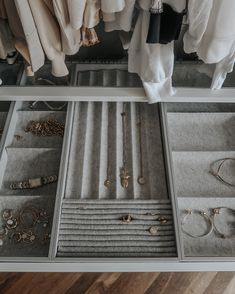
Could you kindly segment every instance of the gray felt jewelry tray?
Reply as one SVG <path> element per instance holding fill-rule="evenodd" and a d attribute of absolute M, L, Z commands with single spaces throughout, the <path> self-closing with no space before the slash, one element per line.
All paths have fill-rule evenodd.
<path fill-rule="evenodd" d="M 218 238 L 213 231 L 209 236 L 202 238 L 193 238 L 186 235 L 181 231 L 181 221 L 184 215 L 186 209 L 204 210 L 209 216 L 211 213 L 211 208 L 222 206 L 235 208 L 235 188 L 227 185 L 221 182 L 212 175 L 210 165 L 215 161 L 224 158 L 231 157 L 235 157 L 235 104 L 211 103 L 183 103 L 179 104 L 173 103 L 164 103 L 163 108 L 164 123 L 169 147 L 171 174 L 173 181 L 175 200 L 178 227 L 180 228 L 179 233 L 182 257 L 187 260 L 221 260 L 234 259 L 235 255 L 234 248 L 235 242 L 235 238 L 227 239 Z M 200 234 L 206 231 L 206 222 L 200 215 L 194 214 L 187 218 L 184 228 L 193 234 Z M 227 219 L 226 213 L 218 218 L 218 225 L 225 233 L 231 234 L 235 234 L 233 226 L 235 217 L 230 215 L 230 219 Z M 227 162 L 221 170 L 221 176 L 231 182 L 234 181 L 235 171 L 234 162 Z M 226 221 L 229 221 L 228 231 L 226 232 Z"/>
<path fill-rule="evenodd" d="M 65 124 L 65 134 L 67 131 L 67 111 L 50 111 L 43 110 L 44 106 L 39 103 L 34 110 L 29 107 L 31 103 L 25 102 L 12 102 L 8 117 L 7 129 L 0 155 L 0 208 L 1 214 L 0 221 L 2 226 L 2 211 L 5 209 L 15 209 L 19 210 L 27 206 L 31 206 L 40 209 L 45 209 L 49 216 L 49 226 L 45 232 L 51 233 L 55 203 L 57 192 L 60 181 L 60 176 L 58 182 L 41 187 L 37 189 L 19 190 L 10 190 L 10 183 L 40 177 L 54 175 L 60 175 L 60 169 L 61 154 L 63 146 L 63 139 L 59 137 L 38 137 L 24 131 L 25 128 L 31 120 L 44 120 L 50 118 L 54 118 Z M 0 249 L 0 254 L 2 261 L 6 258 L 13 260 L 36 260 L 44 258 L 48 258 L 49 253 L 50 241 L 43 245 L 41 238 L 45 230 L 37 226 L 35 245 L 29 245 L 21 243 L 12 244 L 13 241 L 8 239 L 8 234 L 4 245 Z"/>
<path fill-rule="evenodd" d="M 120 169 L 123 163 L 122 120 L 123 103 L 89 102 L 76 102 L 74 107 L 70 137 L 66 158 L 67 163 L 65 167 L 63 197 L 57 205 L 60 206 L 60 212 L 54 220 L 55 244 L 51 250 L 52 257 L 61 258 L 84 258 L 99 257 L 145 257 L 173 259 L 177 257 L 177 249 L 171 203 L 168 193 L 164 158 L 163 153 L 163 144 L 160 123 L 160 115 L 158 105 L 151 106 L 146 103 L 140 103 L 142 127 L 143 168 L 146 184 L 142 186 L 137 183 L 140 169 L 139 135 L 138 128 L 138 103 L 126 103 L 127 123 L 127 144 L 128 168 L 131 176 L 128 189 L 124 189 L 120 183 Z M 110 152 L 109 167 L 110 177 L 113 182 L 108 190 L 104 185 L 107 175 L 107 155 L 108 147 Z M 155 213 L 159 216 L 167 217 L 167 224 L 161 224 L 157 219 L 151 220 L 145 219 L 147 213 Z M 123 224 L 122 218 L 128 214 L 139 215 L 144 219 L 136 219 L 130 224 Z M 153 226 L 158 227 L 159 233 L 155 236 L 151 235 L 149 229 Z"/>
<path fill-rule="evenodd" d="M 42 224 L 37 224 L 33 230 L 36 235 L 36 242 L 32 245 L 26 244 L 22 242 L 18 243 L 11 238 L 13 233 L 10 230 L 4 238 L 4 246 L 1 247 L 0 252 L 0 257 L 3 258 L 29 257 L 48 257 L 49 246 L 50 242 L 49 240 L 44 243 L 43 238 L 46 234 L 51 232 L 52 222 L 53 218 L 55 197 L 51 196 L 15 196 L 7 197 L 9 196 L 5 195 L 0 197 L 0 210 L 1 212 L 6 209 L 10 209 L 14 211 L 13 216 L 18 216 L 20 211 L 27 207 L 32 207 L 36 209 L 44 209 L 47 213 L 49 217 L 49 224 L 45 229 Z M 4 223 L 1 215 L 0 223 L 1 227 Z"/>

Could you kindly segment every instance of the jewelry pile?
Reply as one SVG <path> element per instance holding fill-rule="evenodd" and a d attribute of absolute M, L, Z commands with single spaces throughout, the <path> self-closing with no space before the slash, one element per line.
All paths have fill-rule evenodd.
<path fill-rule="evenodd" d="M 37 136 L 41 137 L 45 137 L 56 136 L 63 137 L 64 135 L 64 130 L 65 126 L 64 124 L 59 122 L 55 119 L 49 119 L 45 121 L 31 121 L 25 130 L 25 132 L 29 132 Z"/>
<path fill-rule="evenodd" d="M 50 232 L 48 231 L 49 223 L 49 217 L 47 213 L 44 209 L 39 209 L 32 207 L 26 207 L 19 211 L 15 211 L 11 209 L 4 209 L 2 213 L 2 225 L 0 229 L 0 246 L 3 246 L 6 241 L 9 240 L 15 244 L 26 244 L 33 245 L 37 241 L 41 242 L 44 246 L 50 239 Z"/>
<path fill-rule="evenodd" d="M 235 236 L 234 234 L 225 234 L 219 230 L 216 223 L 216 218 L 217 220 L 220 214 L 221 216 L 222 211 L 226 212 L 227 210 L 227 214 L 229 211 L 230 213 L 235 215 L 235 210 L 231 208 L 225 207 L 218 207 L 216 208 L 212 208 L 211 211 L 212 211 L 211 216 L 209 215 L 204 211 L 188 209 L 187 208 L 186 213 L 181 222 L 181 226 L 183 233 L 193 238 L 200 238 L 208 236 L 214 231 L 216 235 L 223 239 L 234 238 Z M 205 232 L 201 234 L 196 235 L 186 230 L 185 229 L 184 227 L 188 218 L 189 217 L 193 215 L 193 213 L 199 215 L 203 218 L 207 225 L 207 228 Z"/>

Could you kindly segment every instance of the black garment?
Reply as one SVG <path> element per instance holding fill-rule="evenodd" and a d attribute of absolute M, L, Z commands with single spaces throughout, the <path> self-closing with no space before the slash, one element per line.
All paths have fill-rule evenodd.
<path fill-rule="evenodd" d="M 165 3 L 163 3 L 163 12 L 161 13 L 151 13 L 150 16 L 150 21 L 148 34 L 147 39 L 147 43 L 153 44 L 158 43 L 162 44 L 166 44 L 174 40 L 177 40 L 179 37 L 182 25 L 184 15 L 186 14 L 186 8 L 183 12 L 179 13 L 174 10 L 173 10 L 171 6 Z"/>

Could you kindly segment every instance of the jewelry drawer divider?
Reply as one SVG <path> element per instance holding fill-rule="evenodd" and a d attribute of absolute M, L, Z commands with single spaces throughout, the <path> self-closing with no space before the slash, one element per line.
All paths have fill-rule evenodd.
<path fill-rule="evenodd" d="M 60 180 L 62 172 L 61 166 L 63 161 L 62 154 L 64 154 L 64 149 L 67 141 L 66 139 L 70 127 L 69 123 L 71 110 L 73 106 L 73 103 L 68 103 L 67 110 L 61 112 L 48 111 L 44 113 L 44 118 L 53 114 L 58 114 L 61 120 L 62 113 L 66 116 L 65 123 L 65 129 L 63 141 L 63 145 L 45 148 L 44 146 L 38 147 L 33 145 L 32 142 L 28 141 L 26 146 L 20 146 L 25 143 L 22 138 L 15 133 L 17 128 L 17 121 L 22 113 L 19 113 L 25 109 L 21 109 L 25 102 L 12 102 L 11 105 L 5 129 L 5 136 L 2 142 L 2 148 L 0 156 L 0 182 L 3 183 L 3 179 L 5 175 L 5 170 L 8 163 L 7 152 L 7 148 L 18 150 L 24 150 L 20 151 L 19 155 L 22 156 L 22 152 L 25 152 L 29 150 L 36 150 L 44 152 L 44 150 L 50 150 L 53 152 L 48 155 L 54 157 L 55 162 L 61 163 L 58 167 L 58 171 L 59 175 L 58 180 L 58 184 L 56 184 L 54 195 L 49 195 L 46 193 L 37 192 L 38 189 L 28 190 L 17 190 L 16 192 L 12 191 L 6 195 L 2 192 L 0 197 L 8 202 L 12 200 L 14 205 L 12 205 L 14 211 L 16 205 L 17 212 L 18 210 L 17 202 L 22 205 L 22 200 L 31 206 L 43 204 L 45 211 L 50 212 L 49 217 L 49 223 L 51 226 L 51 237 L 45 255 L 41 256 L 37 256 L 37 253 L 33 253 L 37 249 L 32 249 L 31 256 L 27 255 L 22 252 L 22 256 L 18 252 L 16 256 L 1 256 L 0 260 L 14 262 L 47 262 L 50 258 L 50 252 L 53 242 L 52 235 L 53 237 L 53 229 L 54 225 L 53 222 L 54 216 L 52 215 L 56 213 L 55 199 L 61 198 L 59 194 L 60 188 Z M 39 119 L 40 121 L 40 110 L 32 111 L 28 109 L 29 116 L 30 118 L 30 113 L 38 113 Z M 22 139 L 22 143 L 17 141 Z M 49 189 L 50 194 L 53 191 Z M 16 252 L 21 249 L 17 248 Z M 22 125 L 18 130 L 22 129 Z M 4 208 L 12 208 L 8 206 Z M 31 250 L 29 246 L 27 250 Z M 34 118 L 32 114 L 32 121 Z M 40 251 L 42 250 L 37 247 Z M 17 146 L 17 144 L 21 145 Z M 47 187 L 45 186 L 41 188 Z"/>

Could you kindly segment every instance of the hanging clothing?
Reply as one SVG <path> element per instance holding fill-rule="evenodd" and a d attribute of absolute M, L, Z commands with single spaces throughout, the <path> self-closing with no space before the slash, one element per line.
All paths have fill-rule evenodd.
<path fill-rule="evenodd" d="M 204 0 L 199 2 L 196 0 L 191 0 L 189 3 L 189 10 L 188 14 L 189 28 L 184 37 L 184 48 L 186 53 L 196 52 L 201 60 L 208 64 L 216 64 L 216 67 L 212 81 L 211 88 L 214 89 L 220 89 L 228 73 L 232 71 L 235 60 L 235 17 L 234 19 L 235 4 L 235 0 Z"/>
<path fill-rule="evenodd" d="M 146 40 L 149 28 L 150 16 L 149 10 L 151 6 L 151 0 L 139 0 L 138 2 L 140 10 L 137 22 L 135 26 L 129 49 L 128 70 L 133 73 L 137 73 L 141 78 L 148 98 L 150 103 L 158 102 L 163 97 L 171 96 L 175 94 L 175 91 L 172 86 L 172 78 L 174 63 L 174 42 L 171 42 L 165 45 L 159 44 L 147 44 Z M 185 9 L 186 0 L 168 0 L 167 3 L 173 7 L 176 11 L 181 12 Z"/>
<path fill-rule="evenodd" d="M 29 0 L 15 0 L 15 4 L 25 36 L 28 49 L 30 58 L 30 64 L 32 68 L 32 71 L 35 72 L 41 67 L 44 65 L 45 59 L 44 53 L 41 44 L 35 24 L 28 1 Z"/>
<path fill-rule="evenodd" d="M 15 51 L 14 41 L 8 24 L 6 20 L 1 18 L 0 19 L 0 59 L 6 59 L 7 55 Z"/>
<path fill-rule="evenodd" d="M 116 12 L 118 12 L 122 11 L 125 7 L 126 3 L 125 0 L 101 0 L 101 9 L 104 23 L 105 22 L 110 22 L 115 21 L 116 16 Z"/>
<path fill-rule="evenodd" d="M 81 46 L 81 35 L 80 28 L 78 29 L 74 29 L 71 24 L 70 21 L 68 4 L 66 1 L 62 0 L 53 0 L 53 6 L 56 17 L 60 27 L 61 36 L 62 44 L 62 49 L 64 53 L 68 55 L 72 55 L 76 54 L 79 50 Z"/>
<path fill-rule="evenodd" d="M 86 3 L 86 4 L 83 17 L 83 26 L 86 28 L 93 28 L 99 24 L 100 20 L 101 4 L 101 0 L 87 0 Z"/>
<path fill-rule="evenodd" d="M 110 32 L 116 30 L 122 30 L 126 32 L 130 31 L 132 27 L 132 22 L 134 11 L 136 0 L 124 0 L 126 1 L 121 0 L 117 0 L 117 3 L 120 2 L 120 9 L 123 5 L 123 9 L 119 11 L 119 10 L 114 11 L 115 10 L 115 6 L 114 5 L 112 10 L 110 6 L 109 10 L 115 12 L 115 13 L 114 17 L 112 21 L 105 22 L 105 30 L 106 32 Z M 108 12 L 106 12 L 107 16 Z"/>
<path fill-rule="evenodd" d="M 83 24 L 83 17 L 86 5 L 86 0 L 67 0 L 68 9 L 70 22 L 71 26 L 76 30 L 81 28 Z"/>
<path fill-rule="evenodd" d="M 60 77 L 68 75 L 68 70 L 65 64 L 65 55 L 63 52 L 59 26 L 54 14 L 52 0 L 28 0 L 34 19 L 41 43 L 47 57 L 52 63 L 52 74 L 57 77 Z"/>
<path fill-rule="evenodd" d="M 14 43 L 15 47 L 19 53 L 23 56 L 24 59 L 27 63 L 29 66 L 31 63 L 32 57 L 34 53 L 29 51 L 29 50 L 24 32 L 21 21 L 20 20 L 14 0 L 1 0 L 4 7 L 7 18 L 11 32 L 12 32 L 14 39 Z"/>

